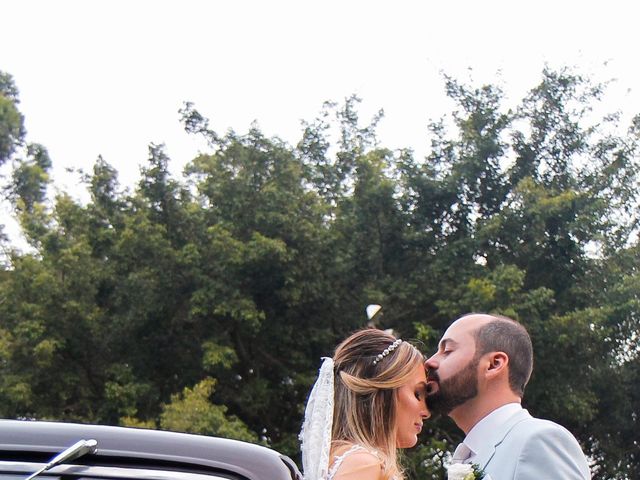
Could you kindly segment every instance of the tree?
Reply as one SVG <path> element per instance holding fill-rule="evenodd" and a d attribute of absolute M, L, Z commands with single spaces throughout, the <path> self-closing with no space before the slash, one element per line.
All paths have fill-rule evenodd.
<path fill-rule="evenodd" d="M 640 115 L 625 132 L 614 115 L 596 118 L 592 109 L 605 89 L 570 71 L 545 69 L 540 83 L 517 105 L 505 108 L 502 91 L 494 85 L 470 86 L 445 76 L 444 88 L 456 106 L 450 117 L 430 123 L 431 149 L 425 159 L 416 159 L 410 149 L 391 151 L 380 145 L 375 132 L 382 112 L 363 125 L 358 114 L 358 97 L 348 97 L 342 105 L 327 103 L 317 119 L 303 124 L 302 140 L 294 147 L 277 138 L 266 138 L 255 124 L 244 134 L 218 134 L 191 103 L 180 111 L 186 131 L 203 136 L 211 149 L 191 161 L 182 178 L 172 178 L 163 145 L 151 145 L 139 184 L 130 192 L 119 188 L 117 171 L 99 156 L 91 173 L 83 177 L 91 198 L 84 205 L 64 193 L 48 196 L 50 160 L 43 147 L 27 143 L 20 129 L 4 136 L 14 168 L 8 184 L 14 210 L 33 249 L 32 253 L 11 252 L 0 279 L 0 413 L 8 417 L 53 418 L 167 428 L 260 441 L 296 458 L 304 404 L 321 361 L 344 336 L 367 323 L 363 308 L 370 302 L 385 306 L 375 326 L 393 329 L 401 338 L 417 340 L 426 353 L 433 351 L 441 333 L 455 317 L 470 311 L 498 312 L 519 319 L 529 328 L 534 344 L 537 365 L 524 401 L 534 414 L 558 421 L 575 432 L 593 462 L 594 478 L 634 478 L 640 467 L 637 438 L 639 349 L 637 205 Z M 462 435 L 449 419 L 428 421 L 421 446 L 408 454 L 408 474 L 417 478 L 443 478 L 448 452 Z M 4 98 L 16 105 L 17 92 L 4 76 Z"/>
<path fill-rule="evenodd" d="M 0 71 L 0 166 L 10 159 L 18 147 L 22 145 L 26 134 L 26 130 L 24 126 L 24 118 L 17 107 L 19 103 L 19 92 L 10 74 Z"/>
<path fill-rule="evenodd" d="M 226 415 L 227 408 L 223 405 L 215 405 L 211 403 L 210 398 L 216 383 L 214 379 L 209 378 L 200 382 L 191 389 L 185 388 L 181 394 L 172 395 L 171 402 L 163 407 L 160 425 L 163 429 L 183 432 L 217 436 L 251 442 L 257 442 L 257 437 L 236 417 Z"/>

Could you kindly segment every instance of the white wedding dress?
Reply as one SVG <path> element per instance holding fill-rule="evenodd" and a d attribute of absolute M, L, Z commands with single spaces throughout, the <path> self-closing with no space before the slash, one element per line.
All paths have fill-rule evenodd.
<path fill-rule="evenodd" d="M 333 480 L 333 479 L 344 460 L 349 455 L 358 451 L 362 451 L 369 452 L 368 450 L 363 447 L 359 445 L 354 445 L 340 456 L 336 456 L 329 472 L 326 480 Z"/>
<path fill-rule="evenodd" d="M 331 467 L 327 476 L 326 480 L 333 480 L 333 479 L 337 473 L 346 457 L 354 453 L 359 452 L 365 452 L 370 454 L 376 457 L 382 465 L 382 460 L 377 452 L 368 449 L 360 445 L 353 445 L 345 452 L 341 455 L 334 457 L 334 461 Z"/>

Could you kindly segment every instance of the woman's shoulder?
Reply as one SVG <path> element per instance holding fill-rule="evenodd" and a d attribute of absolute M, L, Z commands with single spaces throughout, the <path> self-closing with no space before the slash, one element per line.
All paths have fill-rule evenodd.
<path fill-rule="evenodd" d="M 332 464 L 330 469 L 329 480 L 369 479 L 374 480 L 381 478 L 383 462 L 379 455 L 376 451 L 368 449 L 360 445 L 351 444 L 338 447 L 334 450 L 332 458 Z"/>

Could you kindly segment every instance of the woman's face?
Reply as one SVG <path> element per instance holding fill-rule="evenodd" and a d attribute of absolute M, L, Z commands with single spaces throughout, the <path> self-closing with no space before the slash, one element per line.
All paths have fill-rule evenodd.
<path fill-rule="evenodd" d="M 417 364 L 407 382 L 397 390 L 396 417 L 396 441 L 398 448 L 408 448 L 412 447 L 417 443 L 418 435 L 421 431 L 424 420 L 430 417 L 430 413 L 426 405 L 426 386 L 427 380 L 424 366 L 421 364 Z"/>

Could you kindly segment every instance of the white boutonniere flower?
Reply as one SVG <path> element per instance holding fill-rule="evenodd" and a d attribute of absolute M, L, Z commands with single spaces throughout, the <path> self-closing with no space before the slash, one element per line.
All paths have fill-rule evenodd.
<path fill-rule="evenodd" d="M 447 476 L 447 480 L 481 480 L 486 476 L 483 470 L 479 468 L 479 466 L 475 464 L 468 464 L 456 463 L 450 465 L 447 470 L 448 472 Z"/>

